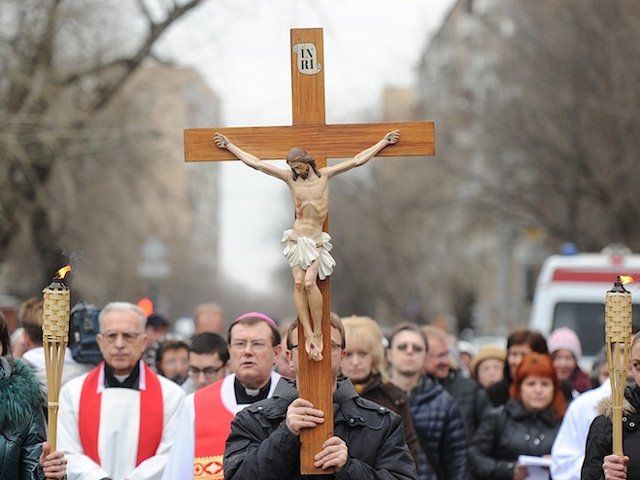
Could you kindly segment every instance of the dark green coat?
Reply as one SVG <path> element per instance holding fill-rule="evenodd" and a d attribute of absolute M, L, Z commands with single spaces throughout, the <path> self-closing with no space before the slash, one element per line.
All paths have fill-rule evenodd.
<path fill-rule="evenodd" d="M 42 408 L 43 397 L 39 386 L 31 370 L 21 362 L 15 361 L 11 376 L 6 379 L 0 381 L 0 479 L 23 480 L 44 479 L 44 475 L 39 467 L 39 459 L 42 447 L 42 442 L 46 440 L 44 415 Z"/>

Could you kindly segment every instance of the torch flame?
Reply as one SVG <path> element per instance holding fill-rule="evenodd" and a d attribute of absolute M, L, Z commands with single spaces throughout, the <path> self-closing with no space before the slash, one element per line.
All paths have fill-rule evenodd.
<path fill-rule="evenodd" d="M 57 271 L 56 276 L 56 278 L 63 280 L 67 273 L 69 273 L 72 269 L 70 265 L 66 265 Z"/>
<path fill-rule="evenodd" d="M 622 276 L 621 274 L 620 279 L 621 283 L 624 284 L 632 283 L 634 280 L 632 276 Z"/>

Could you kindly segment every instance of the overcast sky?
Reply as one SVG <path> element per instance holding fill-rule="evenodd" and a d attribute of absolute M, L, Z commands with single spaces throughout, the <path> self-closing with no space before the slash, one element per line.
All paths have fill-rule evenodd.
<path fill-rule="evenodd" d="M 416 78 L 415 67 L 430 35 L 439 26 L 454 0 L 250 0 L 210 0 L 168 33 L 162 45 L 162 54 L 173 56 L 180 64 L 197 68 L 211 87 L 222 99 L 222 126 L 290 125 L 291 121 L 289 32 L 290 28 L 321 27 L 324 33 L 326 123 L 348 123 L 378 120 L 383 90 L 386 86 L 413 86 Z M 287 191 L 284 183 L 235 162 L 209 164 L 205 168 L 222 168 L 221 259 L 225 273 L 257 290 L 268 291 L 274 268 L 285 263 L 279 241 L 282 230 L 291 226 L 292 210 L 285 200 Z M 340 239 L 334 239 L 334 248 L 340 248 Z"/>

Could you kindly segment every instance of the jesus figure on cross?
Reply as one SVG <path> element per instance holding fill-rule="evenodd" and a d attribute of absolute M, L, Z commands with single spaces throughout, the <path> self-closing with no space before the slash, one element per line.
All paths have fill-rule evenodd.
<path fill-rule="evenodd" d="M 322 295 L 316 281 L 318 277 L 323 280 L 332 273 L 335 262 L 329 252 L 332 248 L 330 235 L 322 230 L 328 213 L 328 182 L 331 177 L 366 163 L 388 145 L 397 143 L 399 136 L 399 129 L 386 134 L 379 142 L 348 160 L 318 169 L 312 156 L 303 149 L 297 147 L 290 150 L 286 159 L 289 169 L 278 168 L 243 150 L 229 141 L 224 135 L 216 133 L 214 139 L 217 147 L 228 150 L 250 167 L 282 180 L 288 185 L 294 202 L 295 220 L 292 228 L 285 231 L 282 241 L 284 248 L 283 252 L 291 268 L 294 281 L 294 302 L 297 315 L 303 327 L 305 339 L 305 348 L 310 360 L 318 361 L 322 360 L 323 340 L 321 324 L 322 320 Z"/>

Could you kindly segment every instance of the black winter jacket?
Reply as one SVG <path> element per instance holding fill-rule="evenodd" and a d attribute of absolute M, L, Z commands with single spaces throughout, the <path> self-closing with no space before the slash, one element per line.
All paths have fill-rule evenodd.
<path fill-rule="evenodd" d="M 30 368 L 20 361 L 15 360 L 11 375 L 0 382 L 0 479 L 23 480 L 45 479 L 39 464 L 39 459 L 42 449 L 42 443 L 46 440 L 44 416 L 42 408 L 43 402 L 42 392 Z"/>
<path fill-rule="evenodd" d="M 445 390 L 450 393 L 455 400 L 464 420 L 465 428 L 469 441 L 472 439 L 482 419 L 491 409 L 492 405 L 485 390 L 474 381 L 464 376 L 457 370 L 450 370 L 449 375 L 440 381 Z"/>
<path fill-rule="evenodd" d="M 334 395 L 334 434 L 344 440 L 349 450 L 349 459 L 341 471 L 333 476 L 318 476 L 323 480 L 332 478 L 348 480 L 376 479 L 381 480 L 408 480 L 417 478 L 414 463 L 405 442 L 401 418 L 390 410 L 358 396 L 350 380 L 338 380 L 338 387 Z M 285 419 L 288 406 L 299 395 L 294 385 L 281 378 L 272 397 L 249 406 L 237 414 L 231 425 L 231 431 L 226 444 L 224 459 L 224 478 L 228 480 L 244 480 L 248 479 L 273 480 L 301 479 L 299 462 L 300 442 L 286 427 Z M 306 480 L 315 476 L 305 476 Z"/>
<path fill-rule="evenodd" d="M 483 420 L 478 428 L 470 449 L 470 462 L 471 470 L 478 479 L 509 480 L 513 478 L 514 469 L 519 455 L 541 456 L 550 454 L 553 443 L 562 420 L 556 417 L 550 408 L 537 413 L 527 410 L 520 401 L 511 398 L 504 406 L 493 409 Z"/>
<path fill-rule="evenodd" d="M 581 480 L 597 480 L 604 479 L 604 473 L 602 467 L 604 457 L 612 453 L 612 406 L 611 397 L 607 397 L 601 401 L 598 407 L 599 415 L 593 421 L 588 432 L 585 455 L 581 475 Z M 625 402 L 623 406 L 623 453 L 631 458 L 627 467 L 627 479 L 640 479 L 640 427 L 640 390 L 638 386 L 625 388 Z"/>

